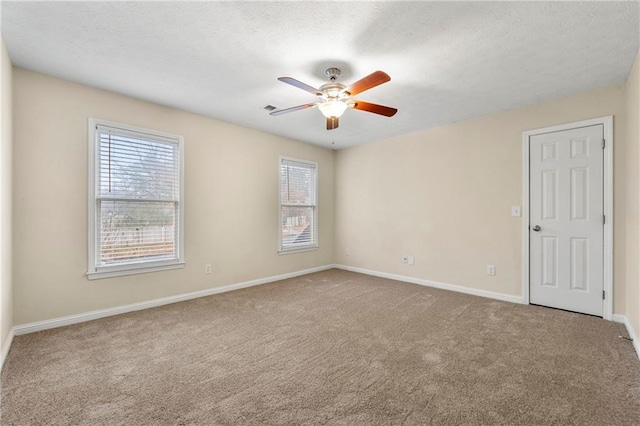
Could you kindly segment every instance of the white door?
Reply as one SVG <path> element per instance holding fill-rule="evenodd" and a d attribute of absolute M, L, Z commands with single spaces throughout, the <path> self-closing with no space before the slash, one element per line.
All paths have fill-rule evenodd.
<path fill-rule="evenodd" d="M 531 136 L 530 145 L 530 303 L 600 316 L 603 316 L 603 233 L 604 229 L 603 196 L 603 125 L 585 127 Z"/>

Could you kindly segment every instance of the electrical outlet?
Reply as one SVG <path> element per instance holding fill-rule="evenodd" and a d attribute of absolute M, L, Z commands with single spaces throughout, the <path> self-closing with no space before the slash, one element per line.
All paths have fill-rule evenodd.
<path fill-rule="evenodd" d="M 408 256 L 408 264 L 411 265 L 415 265 L 415 260 L 413 256 Z"/>
<path fill-rule="evenodd" d="M 496 275 L 496 269 L 495 265 L 487 265 L 487 275 L 494 276 Z"/>
<path fill-rule="evenodd" d="M 348 248 L 346 249 L 345 250 L 345 254 L 346 256 L 350 256 L 350 249 Z"/>
<path fill-rule="evenodd" d="M 211 264 L 205 264 L 205 274 L 211 274 L 212 270 L 212 268 Z"/>
<path fill-rule="evenodd" d="M 403 264 L 407 264 L 409 260 L 409 256 L 407 255 L 402 255 L 402 262 Z"/>

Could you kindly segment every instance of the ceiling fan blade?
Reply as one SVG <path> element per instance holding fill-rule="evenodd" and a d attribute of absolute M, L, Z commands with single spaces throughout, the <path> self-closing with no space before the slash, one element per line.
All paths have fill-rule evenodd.
<path fill-rule="evenodd" d="M 299 81 L 290 77 L 279 77 L 278 80 L 296 87 L 309 92 L 317 96 L 322 95 L 322 93 L 320 90 Z"/>
<path fill-rule="evenodd" d="M 356 100 L 353 108 L 389 117 L 391 117 L 397 113 L 398 109 L 377 104 L 369 103 L 361 101 Z"/>
<path fill-rule="evenodd" d="M 339 121 L 338 117 L 331 117 L 327 118 L 327 130 L 332 130 L 338 128 L 339 122 Z"/>
<path fill-rule="evenodd" d="M 275 116 L 284 114 L 292 112 L 309 108 L 312 108 L 318 106 L 318 103 L 307 103 L 309 104 L 305 104 L 297 106 L 279 110 L 273 111 L 269 115 Z"/>
<path fill-rule="evenodd" d="M 344 89 L 344 91 L 349 93 L 352 97 L 353 96 L 370 89 L 386 82 L 390 81 L 391 77 L 382 71 L 375 71 L 375 72 L 367 76 L 356 82 L 350 86 Z"/>

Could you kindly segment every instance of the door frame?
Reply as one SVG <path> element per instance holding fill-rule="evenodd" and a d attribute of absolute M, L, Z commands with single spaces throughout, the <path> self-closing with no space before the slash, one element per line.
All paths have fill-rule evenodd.
<path fill-rule="evenodd" d="M 529 216 L 530 192 L 530 140 L 532 136 L 549 133 L 596 125 L 602 125 L 605 142 L 604 155 L 603 181 L 604 211 L 606 219 L 604 226 L 603 269 L 603 287 L 606 296 L 603 305 L 603 319 L 612 320 L 613 310 L 613 231 L 614 227 L 613 196 L 613 156 L 614 152 L 613 123 L 613 116 L 605 116 L 597 118 L 531 130 L 523 132 L 522 147 L 523 192 L 522 249 L 522 304 L 530 304 L 530 248 Z"/>

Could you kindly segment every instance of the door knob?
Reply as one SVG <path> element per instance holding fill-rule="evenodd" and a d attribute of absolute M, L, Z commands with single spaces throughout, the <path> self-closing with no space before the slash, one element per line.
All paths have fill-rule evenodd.
<path fill-rule="evenodd" d="M 539 232 L 541 229 L 542 228 L 538 225 L 536 225 L 531 228 L 531 229 L 536 232 Z"/>

